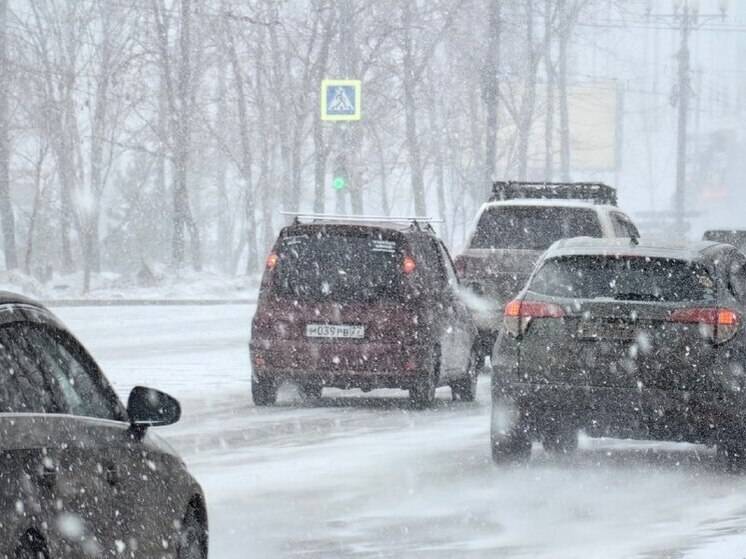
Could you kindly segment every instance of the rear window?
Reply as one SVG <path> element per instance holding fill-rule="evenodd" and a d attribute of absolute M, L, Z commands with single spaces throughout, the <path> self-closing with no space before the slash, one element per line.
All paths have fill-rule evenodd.
<path fill-rule="evenodd" d="M 482 213 L 471 242 L 471 248 L 545 250 L 558 239 L 583 236 L 594 237 L 602 237 L 603 233 L 595 210 L 581 208 L 512 206 L 489 208 Z"/>
<path fill-rule="evenodd" d="M 716 297 L 716 285 L 708 272 L 703 266 L 675 259 L 637 257 L 573 256 L 547 260 L 532 279 L 529 289 L 536 293 L 560 297 L 589 299 L 608 298 L 617 300 L 673 302 L 696 301 L 713 301 Z"/>
<path fill-rule="evenodd" d="M 281 240 L 278 252 L 279 260 L 273 278 L 273 293 L 302 300 L 347 302 L 356 301 L 370 302 L 382 299 L 400 299 L 402 290 L 401 264 L 402 254 L 398 242 L 375 233 L 335 232 L 321 230 L 313 233 L 288 236 Z"/>
<path fill-rule="evenodd" d="M 706 231 L 703 237 L 704 240 L 723 243 L 730 244 L 742 251 L 746 248 L 746 231 L 728 230 L 713 230 L 709 231 Z"/>

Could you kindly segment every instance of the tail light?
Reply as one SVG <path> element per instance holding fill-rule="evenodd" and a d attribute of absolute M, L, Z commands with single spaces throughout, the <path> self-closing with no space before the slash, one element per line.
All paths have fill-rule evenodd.
<path fill-rule="evenodd" d="M 405 256 L 402 262 L 402 269 L 405 274 L 410 274 L 415 271 L 416 267 L 416 263 L 414 259 L 409 256 Z"/>
<path fill-rule="evenodd" d="M 525 333 L 530 323 L 534 319 L 556 319 L 565 317 L 565 311 L 558 305 L 549 303 L 530 301 L 523 301 L 517 298 L 506 305 L 504 315 L 504 327 L 508 332 L 517 337 Z"/>
<path fill-rule="evenodd" d="M 274 270 L 279 260 L 279 256 L 275 252 L 271 252 L 268 256 L 266 260 L 266 269 L 270 271 Z"/>
<path fill-rule="evenodd" d="M 461 279 L 465 276 L 467 269 L 467 259 L 463 256 L 457 256 L 454 261 L 454 265 L 456 269 L 457 274 Z"/>
<path fill-rule="evenodd" d="M 716 308 L 687 308 L 673 311 L 670 316 L 670 320 L 673 322 L 699 325 L 702 336 L 711 339 L 715 344 L 723 343 L 734 337 L 737 332 L 740 325 L 740 315 L 736 312 L 730 309 Z"/>

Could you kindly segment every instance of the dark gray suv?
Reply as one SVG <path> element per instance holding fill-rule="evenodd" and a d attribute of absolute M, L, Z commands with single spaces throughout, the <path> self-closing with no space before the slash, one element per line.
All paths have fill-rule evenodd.
<path fill-rule="evenodd" d="M 576 449 L 578 429 L 591 435 L 681 441 L 714 445 L 731 460 L 742 457 L 746 448 L 743 429 L 746 424 L 746 333 L 742 324 L 746 298 L 746 258 L 732 246 L 705 241 L 686 246 L 651 244 L 636 241 L 581 238 L 556 242 L 542 257 L 523 291 L 505 307 L 504 325 L 494 350 L 492 397 L 493 401 L 491 448 L 495 462 L 529 458 L 532 441 L 541 441 L 547 451 L 568 452 Z"/>

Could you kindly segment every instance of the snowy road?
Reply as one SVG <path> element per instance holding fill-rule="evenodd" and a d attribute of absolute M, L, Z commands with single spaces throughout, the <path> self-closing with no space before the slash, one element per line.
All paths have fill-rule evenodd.
<path fill-rule="evenodd" d="M 185 411 L 181 424 L 160 431 L 180 450 L 207 492 L 211 526 L 211 558 L 220 559 L 267 557 L 535 557 L 746 558 L 746 477 L 726 473 L 716 465 L 713 453 L 702 447 L 583 439 L 579 454 L 572 459 L 551 459 L 538 448 L 529 467 L 498 469 L 491 465 L 488 452 L 489 407 L 488 378 L 481 378 L 477 404 L 451 404 L 447 388 L 442 390 L 435 410 L 411 411 L 402 392 L 346 393 L 333 391 L 317 409 L 298 406 L 292 389 L 285 390 L 277 408 L 257 409 L 250 403 L 247 341 L 253 306 L 154 307 L 62 308 L 56 311 L 96 356 L 123 399 L 133 384 L 141 383 L 167 390 L 181 400 Z"/>

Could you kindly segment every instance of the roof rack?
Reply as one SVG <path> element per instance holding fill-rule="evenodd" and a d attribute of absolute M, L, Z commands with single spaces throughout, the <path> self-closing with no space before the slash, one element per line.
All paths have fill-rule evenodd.
<path fill-rule="evenodd" d="M 294 223 L 299 224 L 303 220 L 316 221 L 342 221 L 356 223 L 376 222 L 381 223 L 397 223 L 412 226 L 421 229 L 420 225 L 424 224 L 427 229 L 432 230 L 432 223 L 443 223 L 443 219 L 434 218 L 426 216 L 390 216 L 358 215 L 328 214 L 280 211 L 280 215 L 294 217 Z"/>
<path fill-rule="evenodd" d="M 598 204 L 617 205 L 617 198 L 616 189 L 603 183 L 581 182 L 564 183 L 560 182 L 535 182 L 513 181 L 495 181 L 493 185 L 490 201 L 521 199 L 571 199 L 588 200 Z"/>

